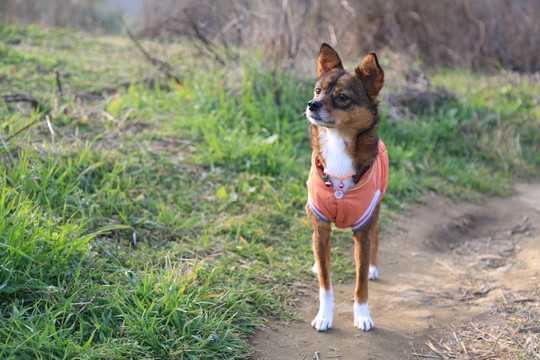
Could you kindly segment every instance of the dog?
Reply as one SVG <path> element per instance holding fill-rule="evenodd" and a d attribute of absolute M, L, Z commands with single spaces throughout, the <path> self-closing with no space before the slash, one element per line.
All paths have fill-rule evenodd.
<path fill-rule="evenodd" d="M 313 247 L 315 262 L 313 269 L 318 275 L 320 287 L 319 294 L 319 311 L 311 325 L 318 331 L 326 331 L 332 328 L 334 301 L 331 279 L 330 263 L 331 253 L 331 222 L 339 228 L 352 228 L 355 246 L 356 274 L 356 288 L 354 294 L 354 326 L 367 332 L 374 327 L 368 308 L 368 279 L 377 279 L 378 222 L 381 200 L 385 193 L 388 182 L 389 161 L 385 146 L 378 136 L 379 114 L 377 97 L 384 84 L 384 74 L 375 53 L 368 54 L 353 72 L 346 72 L 337 53 L 330 45 L 322 44 L 318 59 L 317 82 L 314 89 L 314 96 L 306 108 L 312 150 L 311 167 L 307 184 L 308 190 L 307 215 L 313 226 Z"/>

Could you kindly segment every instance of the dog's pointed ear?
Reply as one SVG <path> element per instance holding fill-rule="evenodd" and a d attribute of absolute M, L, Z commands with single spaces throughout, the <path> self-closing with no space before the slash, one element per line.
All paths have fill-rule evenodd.
<path fill-rule="evenodd" d="M 333 69 L 343 69 L 342 63 L 337 53 L 329 44 L 323 43 L 321 47 L 318 59 L 318 78 L 321 78 L 324 74 Z"/>
<path fill-rule="evenodd" d="M 360 77 L 369 96 L 374 97 L 378 95 L 384 84 L 384 73 L 378 62 L 377 55 L 373 52 L 372 52 L 366 56 L 358 67 L 357 66 L 356 72 Z"/>

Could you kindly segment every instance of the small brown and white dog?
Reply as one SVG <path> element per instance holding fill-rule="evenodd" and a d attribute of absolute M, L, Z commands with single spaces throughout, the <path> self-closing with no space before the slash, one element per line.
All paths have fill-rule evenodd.
<path fill-rule="evenodd" d="M 355 243 L 356 281 L 353 310 L 355 327 L 367 331 L 374 326 L 368 310 L 368 279 L 377 279 L 377 267 L 378 234 L 377 225 L 381 200 L 386 190 L 388 179 L 388 156 L 384 145 L 378 137 L 379 114 L 377 97 L 384 84 L 384 74 L 374 53 L 370 53 L 353 72 L 346 72 L 336 51 L 326 44 L 322 44 L 318 60 L 318 78 L 314 91 L 314 97 L 308 104 L 306 114 L 309 121 L 312 152 L 312 162 L 308 183 L 308 200 L 306 212 L 314 227 L 313 244 L 315 263 L 313 269 L 318 275 L 320 286 L 319 296 L 320 306 L 312 325 L 317 331 L 326 331 L 332 327 L 334 300 L 330 276 L 331 241 L 331 222 L 340 228 L 352 228 Z"/>

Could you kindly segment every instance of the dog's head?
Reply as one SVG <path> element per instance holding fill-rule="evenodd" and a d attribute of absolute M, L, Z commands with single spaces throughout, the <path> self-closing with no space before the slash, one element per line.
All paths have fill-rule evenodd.
<path fill-rule="evenodd" d="M 322 44 L 318 60 L 318 80 L 315 86 L 313 99 L 309 101 L 306 113 L 308 120 L 315 125 L 330 128 L 346 129 L 350 128 L 359 131 L 368 127 L 372 124 L 377 113 L 377 96 L 384 83 L 384 73 L 379 64 L 374 52 L 366 56 L 354 72 L 348 72 L 344 69 L 341 61 L 336 51 L 327 44 Z"/>

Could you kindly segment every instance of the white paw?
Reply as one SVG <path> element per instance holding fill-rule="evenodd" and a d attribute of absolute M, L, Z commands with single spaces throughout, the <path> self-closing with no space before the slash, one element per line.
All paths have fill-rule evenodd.
<path fill-rule="evenodd" d="M 372 329 L 374 325 L 372 320 L 370 316 L 367 302 L 364 304 L 358 304 L 355 302 L 353 307 L 354 315 L 354 325 L 355 327 L 365 331 L 368 331 Z"/>
<path fill-rule="evenodd" d="M 326 331 L 332 328 L 332 319 L 333 317 L 331 313 L 330 316 L 319 313 L 316 317 L 312 322 L 311 324 L 317 331 L 321 332 Z"/>
<path fill-rule="evenodd" d="M 370 280 L 374 280 L 378 278 L 378 272 L 376 267 L 372 265 L 370 265 L 369 268 L 369 278 Z"/>
<path fill-rule="evenodd" d="M 320 306 L 319 311 L 315 319 L 311 322 L 311 326 L 314 327 L 318 331 L 326 331 L 332 328 L 333 314 L 334 305 L 333 300 L 333 292 L 331 288 L 327 291 L 320 289 L 319 293 L 320 299 Z"/>

